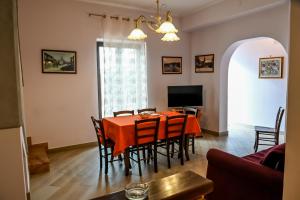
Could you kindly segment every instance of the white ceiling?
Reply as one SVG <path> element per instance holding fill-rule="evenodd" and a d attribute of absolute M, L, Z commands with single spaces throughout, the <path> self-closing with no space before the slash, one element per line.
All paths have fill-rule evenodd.
<path fill-rule="evenodd" d="M 162 10 L 171 10 L 174 15 L 177 16 L 183 16 L 194 13 L 209 6 L 213 5 L 222 1 L 224 0 L 160 0 L 160 4 L 162 5 Z M 126 8 L 149 12 L 154 13 L 156 10 L 156 0 L 80 0 L 80 1 L 100 4 Z"/>

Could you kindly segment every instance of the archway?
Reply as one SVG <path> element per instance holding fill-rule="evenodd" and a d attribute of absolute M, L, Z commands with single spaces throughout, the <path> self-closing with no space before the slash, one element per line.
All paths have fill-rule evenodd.
<path fill-rule="evenodd" d="M 225 52 L 221 61 L 220 84 L 220 119 L 219 124 L 220 122 L 220 127 L 223 127 L 223 129 L 228 130 L 228 83 L 229 67 L 231 59 L 234 54 L 238 49 L 244 45 L 259 41 L 271 41 L 275 43 L 273 44 L 279 45 L 282 50 L 284 58 L 283 79 L 280 80 L 284 82 L 284 86 L 283 90 L 285 90 L 284 96 L 285 95 L 286 97 L 287 83 L 287 70 L 288 62 L 287 53 L 285 49 L 282 44 L 278 42 L 278 41 L 268 37 L 257 37 L 255 38 L 254 38 L 243 40 L 236 42 L 229 46 L 229 47 Z M 257 78 L 258 80 L 258 57 L 257 60 L 257 64 L 255 65 L 257 74 Z M 264 55 L 266 56 L 260 55 L 263 57 L 265 57 L 274 56 L 270 54 Z M 273 126 L 275 125 L 269 123 L 265 124 L 260 124 L 262 125 L 266 125 Z M 273 55 L 276 56 L 278 55 Z"/>

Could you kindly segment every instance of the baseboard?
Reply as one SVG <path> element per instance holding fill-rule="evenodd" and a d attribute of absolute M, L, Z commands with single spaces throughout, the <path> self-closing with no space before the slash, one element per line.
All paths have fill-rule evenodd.
<path fill-rule="evenodd" d="M 54 153 L 63 151 L 76 149 L 80 148 L 93 147 L 98 146 L 98 143 L 96 142 L 88 142 L 90 143 L 85 143 L 81 144 L 73 145 L 63 147 L 53 148 L 48 150 L 49 153 Z"/>
<path fill-rule="evenodd" d="M 228 131 L 223 132 L 219 132 L 213 131 L 206 129 L 202 129 L 203 132 L 211 135 L 218 136 L 228 136 Z"/>

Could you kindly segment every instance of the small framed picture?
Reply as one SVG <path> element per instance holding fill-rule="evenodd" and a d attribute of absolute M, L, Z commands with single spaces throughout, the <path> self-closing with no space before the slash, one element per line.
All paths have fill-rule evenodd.
<path fill-rule="evenodd" d="M 45 73 L 52 73 L 71 74 L 77 74 L 76 53 L 75 51 L 50 50 L 47 50 L 43 49 L 41 53 L 42 57 L 42 72 Z"/>
<path fill-rule="evenodd" d="M 199 55 L 195 56 L 195 73 L 213 73 L 214 71 L 214 54 L 209 54 L 207 55 Z"/>
<path fill-rule="evenodd" d="M 267 58 L 260 58 L 259 61 L 259 78 L 282 78 L 283 70 L 283 65 L 284 57 L 271 57 Z"/>
<path fill-rule="evenodd" d="M 163 56 L 162 59 L 162 74 L 182 74 L 182 57 L 177 57 Z"/>

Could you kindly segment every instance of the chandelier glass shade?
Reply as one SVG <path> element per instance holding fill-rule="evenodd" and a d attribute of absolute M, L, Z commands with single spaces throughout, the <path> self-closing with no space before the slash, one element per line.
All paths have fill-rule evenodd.
<path fill-rule="evenodd" d="M 168 42 L 178 41 L 181 39 L 174 33 L 166 33 L 162 39 L 160 40 Z"/>
<path fill-rule="evenodd" d="M 142 23 L 146 23 L 147 27 L 149 28 L 157 33 L 162 34 L 164 34 L 164 37 L 160 40 L 169 42 L 173 41 L 177 41 L 181 39 L 176 35 L 178 31 L 175 26 L 172 22 L 172 18 L 171 13 L 169 10 L 166 14 L 166 19 L 163 23 L 161 19 L 162 19 L 160 15 L 159 0 L 156 0 L 157 8 L 157 15 L 153 18 L 155 18 L 155 22 L 147 20 L 142 14 L 136 21 L 135 19 L 135 29 L 131 31 L 130 36 L 129 34 L 128 39 L 133 40 L 143 40 L 147 38 L 147 36 L 140 27 Z"/>

